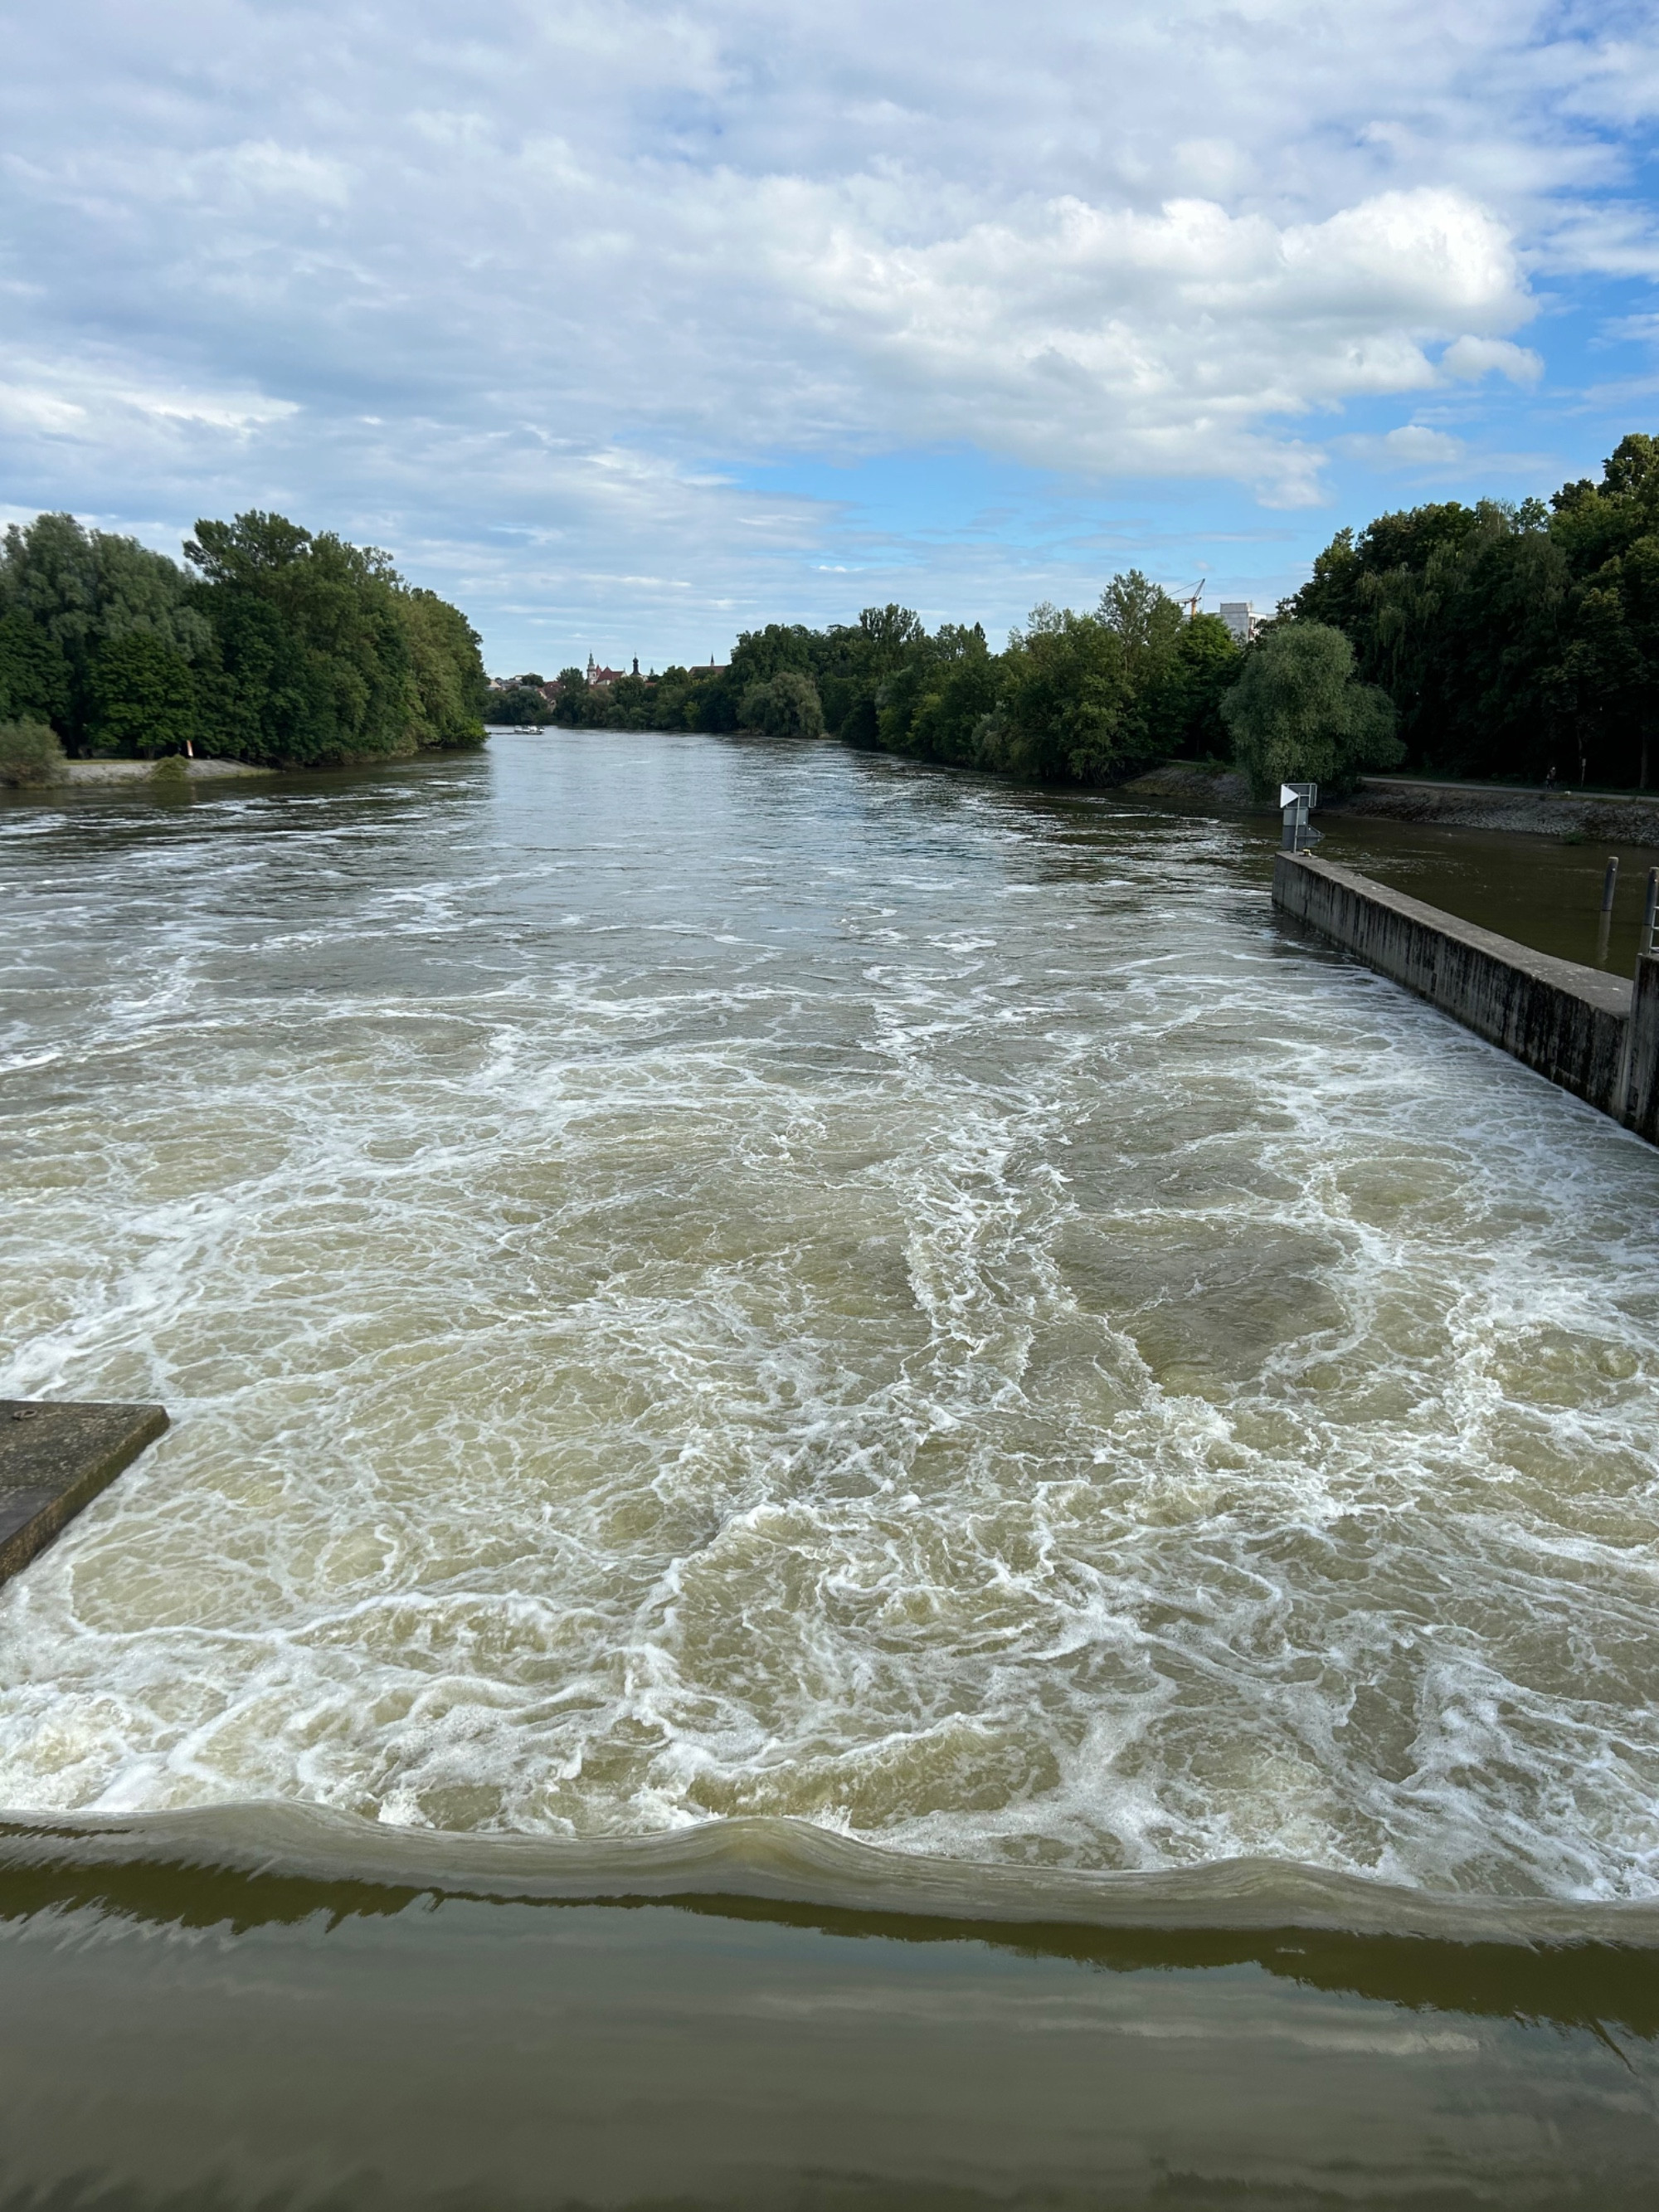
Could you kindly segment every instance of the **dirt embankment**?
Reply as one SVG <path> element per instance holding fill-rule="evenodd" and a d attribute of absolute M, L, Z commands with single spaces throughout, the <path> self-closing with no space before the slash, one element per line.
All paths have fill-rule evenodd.
<path fill-rule="evenodd" d="M 153 777 L 156 765 L 155 760 L 110 759 L 75 760 L 65 763 L 65 780 L 70 783 L 92 785 L 144 781 Z M 186 773 L 191 781 L 239 777 L 264 777 L 276 771 L 251 763 L 197 756 L 182 761 Z"/>
<path fill-rule="evenodd" d="M 1340 802 L 1337 811 L 1411 823 L 1439 823 L 1462 828 L 1498 830 L 1553 837 L 1659 847 L 1659 795 L 1577 794 L 1569 791 L 1449 784 L 1381 778 L 1365 780 L 1359 791 Z"/>
<path fill-rule="evenodd" d="M 1423 823 L 1659 848 L 1659 794 L 1612 795 L 1393 778 L 1367 778 L 1352 795 L 1321 803 L 1320 814 L 1348 814 Z M 1271 803 L 1252 799 L 1247 779 L 1232 771 L 1170 762 L 1119 787 L 1123 794 L 1222 814 L 1277 811 Z"/>

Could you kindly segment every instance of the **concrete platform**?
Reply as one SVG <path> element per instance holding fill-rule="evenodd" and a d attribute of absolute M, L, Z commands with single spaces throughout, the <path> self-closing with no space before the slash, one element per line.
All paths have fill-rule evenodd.
<path fill-rule="evenodd" d="M 0 1400 L 0 1583 L 14 1576 L 169 1425 L 166 1411 L 159 1405 Z"/>
<path fill-rule="evenodd" d="M 1275 860 L 1273 904 L 1596 1109 L 1659 1142 L 1659 959 L 1640 959 L 1635 988 L 1624 978 L 1547 955 L 1423 903 L 1359 873 L 1307 854 L 1280 852 Z"/>

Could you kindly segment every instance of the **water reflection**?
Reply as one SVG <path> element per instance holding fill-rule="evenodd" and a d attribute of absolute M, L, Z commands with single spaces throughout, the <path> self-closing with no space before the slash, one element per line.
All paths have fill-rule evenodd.
<path fill-rule="evenodd" d="M 1629 2207 L 1647 2202 L 1658 2099 L 1655 1954 L 1609 1945 L 1457 1944 L 1305 1929 L 1155 1929 L 949 1920 L 732 1896 L 533 1901 L 220 1867 L 133 1863 L 0 1873 L 0 2043 L 9 2110 L 0 2146 L 0 2205 L 203 2209 L 590 2204 L 711 2207 L 1205 2206 L 1244 2199 L 1280 2205 Z"/>

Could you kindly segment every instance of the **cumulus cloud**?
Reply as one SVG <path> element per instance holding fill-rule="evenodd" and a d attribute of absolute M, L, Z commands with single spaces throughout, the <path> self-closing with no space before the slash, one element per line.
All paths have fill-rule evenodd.
<path fill-rule="evenodd" d="M 1419 472 L 1442 471 L 1462 464 L 1468 453 L 1467 444 L 1455 435 L 1413 422 L 1377 436 L 1346 436 L 1338 441 L 1344 453 L 1387 471 L 1407 469 Z"/>
<path fill-rule="evenodd" d="M 828 197 L 791 187 L 788 216 L 772 224 L 779 289 L 811 308 L 820 328 L 863 355 L 862 389 L 880 388 L 900 434 L 977 437 L 1042 465 L 1164 475 L 1231 475 L 1254 483 L 1268 499 L 1293 502 L 1310 495 L 1313 459 L 1304 447 L 1261 427 L 1357 396 L 1411 391 L 1435 381 L 1423 341 L 1452 324 L 1511 327 L 1531 313 L 1510 240 L 1501 224 L 1464 195 L 1440 189 L 1377 194 L 1322 222 L 1279 225 L 1261 213 L 1233 216 L 1215 201 L 1171 200 L 1152 212 L 1095 207 L 1071 198 L 921 246 L 888 244 L 875 228 Z"/>
<path fill-rule="evenodd" d="M 665 621 L 689 595 L 688 635 L 791 581 L 864 568 L 834 496 L 755 493 L 756 472 L 780 461 L 957 447 L 1079 483 L 1224 482 L 1276 510 L 1315 502 L 1346 412 L 1460 381 L 1536 380 L 1534 271 L 1659 269 L 1619 138 L 1645 118 L 1659 37 L 1636 9 L 1564 27 L 1530 0 L 1261 0 L 1229 10 L 1200 0 L 875 5 L 872 0 L 507 0 L 485 11 L 456 0 L 69 0 L 15 21 L 0 103 L 0 180 L 12 212 L 0 422 L 14 496 L 191 519 L 212 504 L 277 503 L 442 560 L 453 589 L 529 556 L 549 592 L 585 574 Z M 899 574 L 914 552 L 887 548 L 874 567 Z M 1395 466 L 1394 432 L 1362 449 Z"/>
<path fill-rule="evenodd" d="M 1456 339 L 1441 356 L 1440 367 L 1447 375 L 1463 380 L 1478 380 L 1490 374 L 1498 374 L 1515 384 L 1524 386 L 1535 383 L 1543 374 L 1543 360 L 1535 351 L 1502 339 L 1479 337 L 1467 333 Z"/>

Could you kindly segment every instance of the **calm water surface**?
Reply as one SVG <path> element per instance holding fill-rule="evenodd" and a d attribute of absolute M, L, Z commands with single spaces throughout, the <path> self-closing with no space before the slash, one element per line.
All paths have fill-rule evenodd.
<path fill-rule="evenodd" d="M 558 734 L 495 739 L 486 757 L 168 805 L 143 795 L 0 811 L 10 921 L 4 939 L 6 1212 L 0 1232 L 5 1392 L 163 1399 L 174 1431 L 0 1598 L 0 1805 L 120 1813 L 276 1797 L 427 1827 L 603 1838 L 737 1814 L 793 1815 L 897 1849 L 1019 1865 L 1158 1871 L 1256 1853 L 1419 1888 L 1593 1901 L 1659 1894 L 1659 1494 L 1653 1449 L 1659 1354 L 1659 1157 L 1382 981 L 1274 925 L 1260 830 L 1001 788 L 823 746 Z"/>
<path fill-rule="evenodd" d="M 1659 851 L 1625 842 L 1567 842 L 1562 839 L 1505 831 L 1460 831 L 1335 812 L 1321 811 L 1318 856 L 1368 872 L 1415 897 L 1552 955 L 1629 976 L 1638 953 L 1648 873 L 1659 861 Z M 1601 905 L 1607 859 L 1620 860 L 1613 905 L 1604 923 Z"/>

